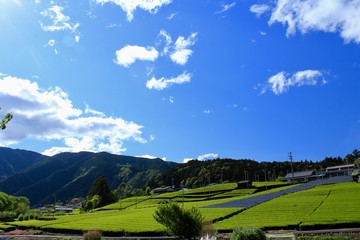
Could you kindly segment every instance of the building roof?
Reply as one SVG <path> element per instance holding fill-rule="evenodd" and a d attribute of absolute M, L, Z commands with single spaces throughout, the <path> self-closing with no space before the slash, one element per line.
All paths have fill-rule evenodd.
<path fill-rule="evenodd" d="M 327 166 L 326 171 L 331 171 L 340 170 L 344 170 L 348 168 L 354 168 L 355 166 L 355 164 L 350 164 L 346 165 L 343 165 L 328 167 Z"/>
<path fill-rule="evenodd" d="M 312 176 L 316 173 L 315 172 L 314 170 L 308 170 L 306 171 L 295 172 L 292 174 L 291 172 L 287 174 L 284 178 L 286 179 L 290 179 L 294 177 L 295 178 L 304 178 Z"/>

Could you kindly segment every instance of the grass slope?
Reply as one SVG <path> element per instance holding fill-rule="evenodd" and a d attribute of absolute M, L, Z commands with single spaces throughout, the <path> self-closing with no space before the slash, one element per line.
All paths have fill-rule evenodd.
<path fill-rule="evenodd" d="M 215 221 L 214 225 L 217 230 L 224 231 L 231 231 L 238 226 L 256 226 L 266 228 L 294 228 L 300 226 L 304 228 L 314 228 L 319 225 L 347 224 L 360 223 L 360 208 L 357 208 L 360 195 L 360 184 L 352 183 L 343 183 L 341 184 L 319 186 L 308 190 L 283 196 L 253 207 L 244 211 L 240 208 L 201 208 L 205 206 L 280 190 L 292 186 L 281 187 L 261 192 L 255 193 L 255 189 L 235 189 L 236 185 L 232 184 L 221 184 L 193 190 L 184 191 L 184 200 L 182 204 L 182 192 L 176 192 L 153 196 L 136 197 L 124 199 L 119 202 L 90 213 L 82 214 L 75 214 L 64 216 L 57 216 L 55 220 L 49 221 L 43 221 L 35 220 L 9 223 L 18 227 L 31 228 L 61 232 L 80 232 L 93 229 L 101 230 L 107 235 L 142 235 L 161 234 L 165 229 L 152 218 L 158 204 L 167 200 L 177 201 L 186 208 L 198 207 L 207 221 Z"/>
<path fill-rule="evenodd" d="M 256 226 L 264 228 L 291 228 L 300 227 L 304 229 L 314 228 L 318 225 L 333 227 L 341 224 L 346 225 L 353 225 L 360 224 L 360 208 L 357 207 L 360 194 L 360 185 L 355 183 L 350 182 L 337 184 L 319 186 L 308 190 L 286 195 L 261 204 L 246 210 L 235 216 L 216 223 L 215 228 L 222 230 L 231 230 L 238 226 Z"/>

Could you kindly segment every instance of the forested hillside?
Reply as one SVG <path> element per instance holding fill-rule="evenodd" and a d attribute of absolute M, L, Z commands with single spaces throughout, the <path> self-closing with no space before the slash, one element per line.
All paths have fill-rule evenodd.
<path fill-rule="evenodd" d="M 0 180 L 0 190 L 8 194 L 28 197 L 32 206 L 41 205 L 59 200 L 63 201 L 78 197 L 85 197 L 94 181 L 100 176 L 105 176 L 111 190 L 118 189 L 120 185 L 127 190 L 126 194 L 149 187 L 153 189 L 161 186 L 173 186 L 177 188 L 183 186 L 191 188 L 227 181 L 234 182 L 242 180 L 263 181 L 281 180 L 291 169 L 291 161 L 277 162 L 258 162 L 254 160 L 244 159 L 236 160 L 227 158 L 204 161 L 193 160 L 183 164 L 168 162 L 158 159 L 151 159 L 127 156 L 115 155 L 103 152 L 99 153 L 84 152 L 76 153 L 62 153 L 49 158 L 37 153 L 19 150 L 0 148 L 0 160 L 4 162 L 12 162 L 12 175 Z M 305 160 L 292 162 L 294 171 L 315 170 L 320 173 L 330 166 L 354 163 L 356 159 L 360 159 L 360 153 L 357 149 L 344 157 L 327 157 L 323 160 L 318 162 Z"/>
<path fill-rule="evenodd" d="M 173 168 L 177 163 L 167 162 L 160 159 L 150 159 L 109 154 L 104 152 L 100 153 L 81 152 L 79 153 L 62 153 L 46 159 L 35 164 L 23 171 L 15 174 L 7 178 L 0 182 L 0 190 L 9 194 L 28 197 L 32 205 L 40 205 L 58 200 L 67 200 L 76 197 L 85 197 L 96 178 L 103 175 L 107 178 L 111 189 L 116 189 L 121 183 L 126 182 L 129 189 L 141 188 L 147 185 L 152 179 Z"/>
<path fill-rule="evenodd" d="M 30 166 L 39 161 L 41 161 L 47 158 L 47 157 L 38 153 L 30 151 L 22 150 L 16 150 L 8 148 L 0 147 L 0 180 L 6 177 L 14 174 L 25 169 Z"/>
<path fill-rule="evenodd" d="M 278 179 L 281 180 L 287 173 L 291 172 L 291 161 L 277 162 L 258 162 L 254 160 L 244 159 L 237 160 L 224 158 L 226 159 L 217 159 L 206 161 L 192 160 L 185 164 L 178 165 L 178 166 L 162 175 L 156 182 L 152 182 L 151 188 L 164 185 L 184 186 L 190 188 L 202 186 L 211 183 L 217 183 L 225 181 L 231 182 L 244 180 L 259 181 L 270 180 L 270 181 Z M 356 149 L 351 153 L 346 155 L 344 158 L 340 157 L 326 157 L 324 160 L 317 162 L 305 160 L 293 162 L 293 170 L 296 171 L 315 170 L 319 172 L 325 171 L 326 167 L 348 164 L 354 163 L 356 159 L 360 159 L 360 152 Z"/>

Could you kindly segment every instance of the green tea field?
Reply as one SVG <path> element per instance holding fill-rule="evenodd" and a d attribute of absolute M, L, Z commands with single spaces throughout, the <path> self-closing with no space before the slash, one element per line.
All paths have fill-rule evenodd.
<path fill-rule="evenodd" d="M 353 182 L 323 185 L 306 190 L 281 196 L 248 209 L 236 208 L 203 208 L 207 206 L 222 203 L 232 200 L 247 198 L 292 187 L 293 185 L 284 186 L 268 183 L 272 190 L 258 191 L 256 183 L 252 189 L 236 189 L 236 184 L 232 183 L 226 184 L 220 184 L 192 190 L 168 193 L 159 195 L 124 199 L 118 202 L 89 213 L 77 213 L 61 216 L 55 216 L 55 220 L 34 220 L 10 222 L 5 225 L 0 225 L 0 229 L 11 226 L 19 228 L 30 228 L 56 232 L 80 233 L 84 231 L 93 229 L 100 230 L 107 235 L 162 235 L 165 229 L 153 219 L 153 215 L 157 205 L 166 201 L 176 201 L 185 208 L 198 207 L 203 215 L 206 221 L 212 221 L 215 229 L 219 231 L 230 231 L 239 226 L 255 226 L 267 229 L 311 229 L 344 226 L 360 226 L 360 210 L 358 203 L 360 196 L 360 185 Z"/>

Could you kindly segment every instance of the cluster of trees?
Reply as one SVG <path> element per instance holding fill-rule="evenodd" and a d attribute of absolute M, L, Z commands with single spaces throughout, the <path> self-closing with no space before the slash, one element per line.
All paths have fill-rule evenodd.
<path fill-rule="evenodd" d="M 227 158 L 223 159 L 217 159 L 206 161 L 193 160 L 185 164 L 179 165 L 173 169 L 165 173 L 160 177 L 149 183 L 149 187 L 153 188 L 165 185 L 178 187 L 182 186 L 190 188 L 198 187 L 206 185 L 210 183 L 227 181 L 234 182 L 243 180 L 260 181 L 269 180 L 267 181 L 279 180 L 292 170 L 296 171 L 315 170 L 318 172 L 323 172 L 327 167 L 354 163 L 360 167 L 360 151 L 356 149 L 351 153 L 347 154 L 344 158 L 338 157 L 327 157 L 323 160 L 317 162 L 306 160 L 299 161 L 291 163 L 290 161 L 278 162 L 258 162 L 253 160 L 247 159 L 236 160 Z"/>
<path fill-rule="evenodd" d="M 132 189 L 127 183 L 123 182 L 119 185 L 117 189 L 111 191 L 109 187 L 108 182 L 105 176 L 99 176 L 95 181 L 89 191 L 86 198 L 82 203 L 81 211 L 87 212 L 100 207 L 113 203 L 121 199 L 129 197 L 136 196 L 150 195 L 151 191 L 150 187 L 146 187 L 145 190 L 141 188 L 136 188 Z"/>
<path fill-rule="evenodd" d="M 116 202 L 117 200 L 116 196 L 112 193 L 109 187 L 107 180 L 105 176 L 99 176 L 95 181 L 89 191 L 86 200 L 83 201 L 81 210 L 85 212 L 87 212 L 95 208 L 97 208 Z"/>
<path fill-rule="evenodd" d="M 7 194 L 3 192 L 0 192 L 0 221 L 3 220 L 11 220 L 19 216 L 20 214 L 24 214 L 28 212 L 30 208 L 29 206 L 30 202 L 29 201 L 26 197 L 18 196 L 12 196 Z"/>

